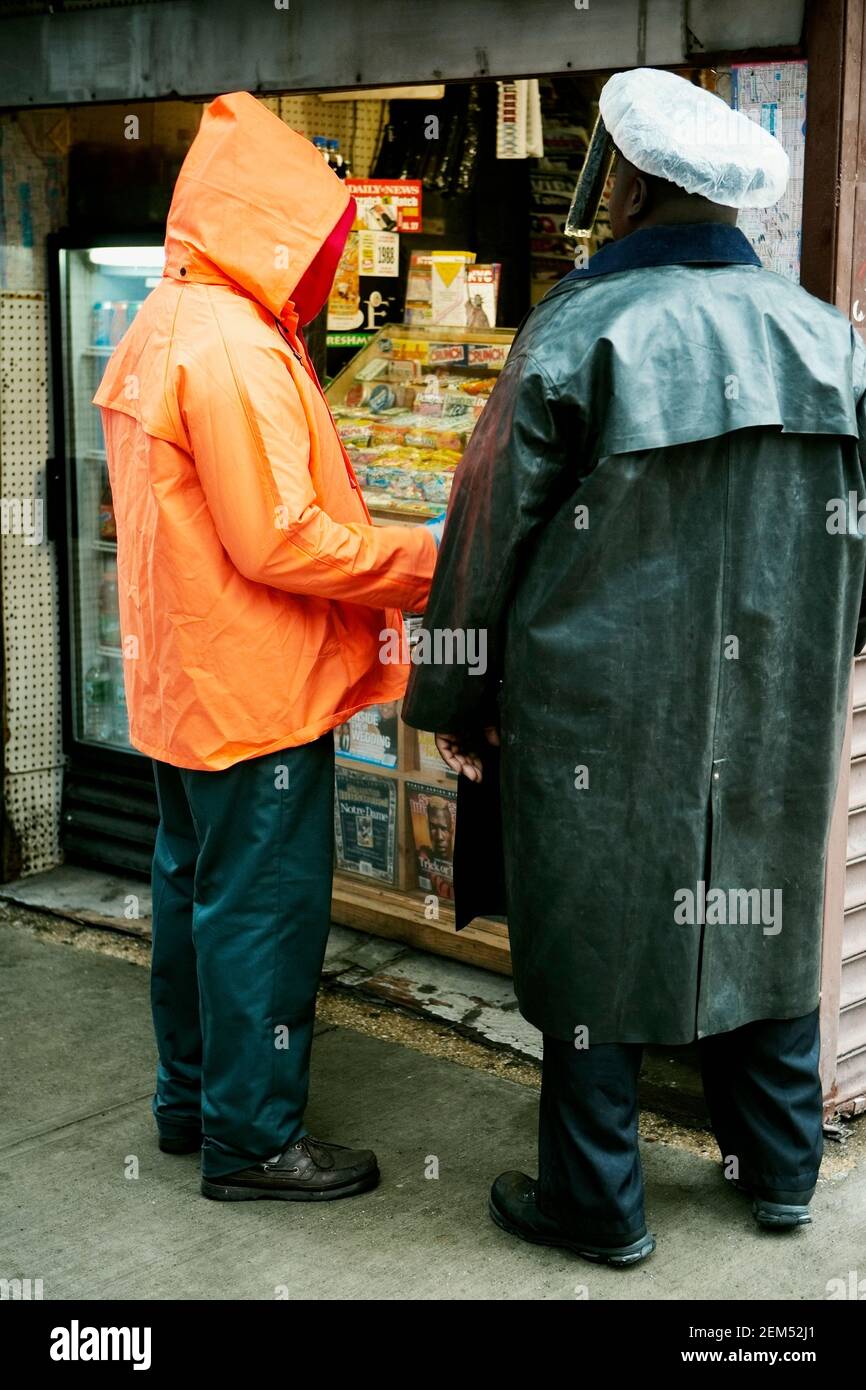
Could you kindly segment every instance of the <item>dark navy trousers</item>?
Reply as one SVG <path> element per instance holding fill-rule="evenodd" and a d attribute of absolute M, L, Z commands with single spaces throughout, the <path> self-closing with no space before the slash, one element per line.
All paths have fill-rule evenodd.
<path fill-rule="evenodd" d="M 643 1180 L 638 1149 L 638 1078 L 644 1049 L 638 1044 L 603 1044 L 577 1050 L 572 1043 L 545 1036 L 539 1126 L 539 1208 L 581 1238 L 596 1244 L 626 1244 L 640 1237 L 645 1226 Z M 817 1180 L 822 1152 L 822 1090 L 819 1077 L 819 1022 L 817 1009 L 803 1018 L 754 1022 L 734 1031 L 701 1039 L 698 1043 L 705 1097 L 727 1174 L 772 1200 L 774 1194 L 811 1191 Z"/>
<path fill-rule="evenodd" d="M 303 1135 L 316 996 L 329 928 L 333 856 L 333 737 L 330 733 L 310 744 L 239 763 L 221 772 L 190 771 L 154 762 L 160 817 L 153 864 L 153 946 L 151 998 L 159 1058 L 153 1110 L 161 1134 L 175 1137 L 203 1130 L 202 1173 L 214 1179 L 277 1153 Z"/>

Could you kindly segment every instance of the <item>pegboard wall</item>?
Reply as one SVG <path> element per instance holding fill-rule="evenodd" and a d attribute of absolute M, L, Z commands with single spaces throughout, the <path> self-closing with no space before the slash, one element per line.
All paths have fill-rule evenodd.
<path fill-rule="evenodd" d="M 49 448 L 49 364 L 46 296 L 40 292 L 1 292 L 0 297 L 0 493 L 3 523 L 0 562 L 3 614 L 3 658 L 6 741 L 4 793 L 8 817 L 20 843 L 23 873 L 33 873 L 59 863 L 61 856 L 59 839 L 63 757 L 62 745 L 59 592 L 55 547 L 45 537 L 45 466 Z"/>
<path fill-rule="evenodd" d="M 348 157 L 353 177 L 368 178 L 388 114 L 388 102 L 380 100 L 323 101 L 317 94 L 300 96 L 288 96 L 262 99 L 264 104 L 295 130 L 310 139 L 317 135 L 338 138 L 344 159 Z"/>
<path fill-rule="evenodd" d="M 28 291 L 45 289 L 46 281 L 45 237 L 47 233 L 61 226 L 66 218 L 69 117 L 63 112 L 25 112 L 0 116 L 0 286 L 4 290 Z"/>

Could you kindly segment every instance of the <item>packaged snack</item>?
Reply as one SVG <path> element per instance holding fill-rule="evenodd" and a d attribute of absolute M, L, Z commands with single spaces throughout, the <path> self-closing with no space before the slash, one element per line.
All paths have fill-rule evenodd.
<path fill-rule="evenodd" d="M 387 462 L 396 467 L 414 467 L 419 465 L 423 457 L 422 452 L 414 447 L 394 446 L 382 451 L 381 458 L 382 462 Z"/>
<path fill-rule="evenodd" d="M 361 447 L 369 444 L 371 437 L 371 425 L 360 421 L 341 421 L 338 425 L 338 433 L 343 442 L 351 442 Z"/>
<path fill-rule="evenodd" d="M 414 470 L 403 468 L 396 469 L 389 485 L 389 491 L 392 496 L 399 498 L 424 498 L 423 490 L 417 474 Z"/>
<path fill-rule="evenodd" d="M 421 448 L 435 448 L 438 441 L 438 436 L 435 430 L 428 428 L 424 428 L 420 426 L 406 431 L 405 440 L 407 444 Z"/>
<path fill-rule="evenodd" d="M 418 395 L 415 400 L 414 413 L 427 417 L 438 417 L 443 414 L 444 402 L 443 396 Z"/>
<path fill-rule="evenodd" d="M 420 363 L 416 360 L 409 359 L 405 360 L 386 360 L 387 377 L 390 382 L 411 380 L 420 376 Z"/>
<path fill-rule="evenodd" d="M 468 344 L 467 357 L 469 365 L 483 365 L 495 369 L 499 369 L 504 365 L 510 350 L 510 344 L 504 343 L 493 343 L 489 344 Z"/>
<path fill-rule="evenodd" d="M 427 359 L 431 364 L 464 364 L 466 360 L 466 345 L 459 343 L 435 342 L 429 344 L 429 355 Z"/>
<path fill-rule="evenodd" d="M 469 416 L 472 408 L 472 398 L 454 388 L 449 388 L 444 397 L 443 412 L 444 417 L 454 417 Z"/>
<path fill-rule="evenodd" d="M 370 381 L 389 374 L 393 364 L 386 358 L 380 356 L 374 358 L 369 362 L 358 368 L 355 374 L 355 380 L 362 382 Z"/>
<path fill-rule="evenodd" d="M 396 405 L 396 398 L 393 388 L 381 382 L 373 387 L 368 400 L 370 410 L 376 413 L 392 408 Z"/>
<path fill-rule="evenodd" d="M 356 474 L 362 469 L 366 469 L 368 465 L 377 463 L 380 457 L 381 450 L 374 448 L 355 448 L 347 445 L 347 453 L 352 467 Z"/>
<path fill-rule="evenodd" d="M 426 501 L 444 503 L 449 499 L 453 479 L 453 472 L 441 471 L 423 471 L 419 478 L 420 492 Z"/>
<path fill-rule="evenodd" d="M 374 426 L 370 433 L 369 442 L 373 445 L 381 444 L 385 445 L 397 443 L 403 444 L 407 432 L 405 427 L 401 427 L 390 421 L 385 421 Z"/>
<path fill-rule="evenodd" d="M 427 363 L 430 359 L 429 355 L 430 345 L 426 339 L 398 338 L 400 339 L 384 339 L 380 345 L 382 353 L 387 353 L 395 360 L 415 360 L 421 364 Z"/>
<path fill-rule="evenodd" d="M 424 457 L 423 466 L 430 469 L 455 468 L 461 457 L 457 451 L 444 449 L 437 449 L 428 452 Z"/>
<path fill-rule="evenodd" d="M 396 383 L 394 387 L 397 406 L 410 412 L 414 411 L 415 402 L 418 394 L 419 388 L 417 384 L 405 382 Z"/>
<path fill-rule="evenodd" d="M 438 433 L 437 447 L 444 450 L 452 451 L 459 456 L 464 450 L 468 437 L 468 433 L 444 429 Z"/>

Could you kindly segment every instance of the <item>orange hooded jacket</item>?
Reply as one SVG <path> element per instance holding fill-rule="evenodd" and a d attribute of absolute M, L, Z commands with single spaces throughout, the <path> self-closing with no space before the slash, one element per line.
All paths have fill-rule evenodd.
<path fill-rule="evenodd" d="M 291 298 L 351 205 L 348 192 L 314 147 L 247 93 L 234 93 L 211 102 L 179 174 L 168 218 L 164 277 L 147 299 L 109 362 L 94 402 L 101 408 L 117 527 L 120 610 L 131 743 L 142 753 L 183 768 L 215 770 L 279 749 L 308 743 L 368 705 L 402 696 L 408 668 L 380 662 L 380 632 L 401 629 L 401 610 L 424 609 L 437 549 L 429 530 L 411 525 L 374 527 L 297 330 L 298 316 Z"/>

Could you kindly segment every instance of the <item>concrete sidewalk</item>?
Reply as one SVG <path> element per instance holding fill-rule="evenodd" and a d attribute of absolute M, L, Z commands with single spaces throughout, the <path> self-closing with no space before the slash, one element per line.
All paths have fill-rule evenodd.
<path fill-rule="evenodd" d="M 377 1147 L 384 1179 L 377 1192 L 331 1204 L 214 1204 L 199 1197 L 197 1159 L 160 1155 L 149 1110 L 154 1062 L 145 971 L 137 964 L 60 943 L 22 915 L 0 926 L 0 1030 L 4 1094 L 0 1139 L 0 1278 L 42 1278 L 45 1299 L 569 1299 L 824 1299 L 828 1280 L 866 1276 L 866 1165 L 861 1161 L 822 1184 L 814 1202 L 815 1226 L 781 1238 L 756 1231 L 744 1201 L 723 1185 L 717 1164 L 669 1144 L 644 1145 L 649 1221 L 660 1246 L 649 1262 L 625 1273 L 597 1268 L 560 1252 L 528 1247 L 496 1230 L 486 1215 L 487 1188 L 501 1168 L 535 1169 L 536 1089 L 344 1027 L 321 1024 L 315 1048 L 310 1126 L 325 1138 Z"/>

